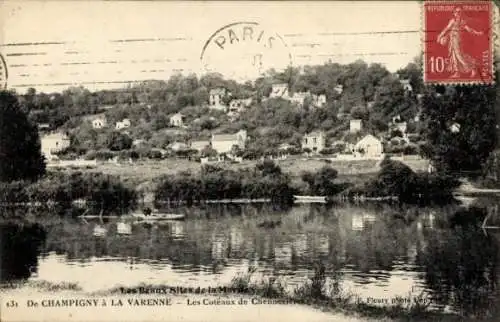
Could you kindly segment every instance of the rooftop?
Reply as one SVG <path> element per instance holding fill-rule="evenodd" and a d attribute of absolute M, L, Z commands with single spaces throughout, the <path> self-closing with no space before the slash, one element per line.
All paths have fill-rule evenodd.
<path fill-rule="evenodd" d="M 235 134 L 214 134 L 212 140 L 213 141 L 233 141 L 237 139 L 237 135 Z"/>

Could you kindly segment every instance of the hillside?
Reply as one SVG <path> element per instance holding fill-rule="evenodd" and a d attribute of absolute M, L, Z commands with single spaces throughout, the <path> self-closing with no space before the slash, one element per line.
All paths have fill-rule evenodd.
<path fill-rule="evenodd" d="M 207 139 L 214 133 L 234 133 L 241 129 L 246 129 L 250 138 L 248 148 L 262 151 L 276 149 L 282 142 L 298 146 L 303 135 L 314 130 L 320 130 L 326 133 L 328 148 L 334 141 L 343 140 L 349 131 L 349 119 L 359 119 L 363 121 L 362 134 L 391 135 L 389 127 L 394 117 L 407 122 L 410 132 L 417 133 L 422 122 L 418 121 L 419 104 L 418 99 L 423 87 L 417 62 L 410 64 L 393 75 L 379 64 L 368 65 L 361 61 L 346 65 L 332 63 L 301 68 L 291 68 L 282 73 L 271 72 L 251 83 L 239 84 L 215 74 L 209 74 L 202 77 L 176 75 L 165 81 L 147 81 L 122 90 L 90 92 L 82 87 L 68 89 L 61 93 L 37 93 L 33 88 L 19 97 L 24 108 L 29 111 L 31 120 L 46 127 L 50 131 L 65 131 L 70 135 L 71 145 L 66 152 L 76 156 L 105 149 L 118 151 L 131 149 L 133 142 L 142 142 L 148 148 L 166 149 L 171 143 Z M 226 93 L 221 99 L 221 104 L 227 106 L 226 110 L 210 106 L 211 91 L 222 87 Z M 273 97 L 273 87 L 281 83 L 285 84 L 289 96 Z M 178 113 L 182 114 L 182 126 L 173 127 L 169 118 Z M 103 117 L 107 124 L 101 128 L 92 127 L 92 120 Z M 247 99 L 248 105 L 231 108 L 236 99 Z M 117 123 L 127 119 L 131 125 L 117 131 Z M 313 99 L 324 97 L 324 102 L 319 106 Z"/>

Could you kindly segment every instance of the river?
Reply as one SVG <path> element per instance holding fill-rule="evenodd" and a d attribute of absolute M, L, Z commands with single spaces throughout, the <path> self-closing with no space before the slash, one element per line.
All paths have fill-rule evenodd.
<path fill-rule="evenodd" d="M 360 205 L 346 204 L 330 206 L 303 205 L 284 210 L 267 205 L 217 205 L 169 210 L 188 214 L 185 220 L 168 222 L 160 225 L 132 225 L 131 235 L 117 234 L 117 220 L 109 220 L 102 223 L 108 232 L 102 237 L 94 237 L 93 232 L 99 221 L 85 221 L 70 218 L 48 223 L 4 223 L 0 225 L 0 279 L 3 286 L 16 281 L 25 286 L 28 282 L 73 283 L 87 293 L 106 291 L 120 286 L 132 288 L 142 284 L 187 287 L 214 287 L 228 285 L 235 276 L 253 270 L 252 279 L 256 281 L 271 277 L 279 279 L 290 294 L 314 274 L 314 268 L 320 263 L 325 266 L 328 283 L 337 285 L 345 292 L 352 292 L 361 300 L 373 302 L 422 294 L 429 300 L 431 310 L 478 316 L 498 313 L 498 286 L 500 271 L 500 234 L 494 229 L 483 230 L 480 226 L 486 212 L 496 212 L 498 200 L 478 200 L 473 209 L 458 206 L 436 207 L 421 207 L 385 205 Z M 500 214 L 493 213 L 489 225 L 500 225 Z"/>

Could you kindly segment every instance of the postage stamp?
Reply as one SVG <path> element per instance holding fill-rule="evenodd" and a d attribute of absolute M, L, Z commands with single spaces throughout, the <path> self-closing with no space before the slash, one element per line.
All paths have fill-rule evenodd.
<path fill-rule="evenodd" d="M 212 34 L 204 44 L 200 58 L 204 72 L 218 72 L 229 77 L 236 77 L 242 79 L 250 79 L 260 75 L 272 68 L 278 70 L 282 70 L 292 65 L 292 55 L 290 50 L 283 37 L 277 33 L 269 30 L 256 22 L 236 22 L 224 26 L 220 28 Z"/>
<path fill-rule="evenodd" d="M 451 1 L 425 1 L 424 6 L 424 69 L 424 82 L 429 83 L 451 84 L 462 83 L 490 84 L 494 81 L 493 62 L 493 44 L 494 40 L 493 31 L 494 8 L 491 1 Z"/>

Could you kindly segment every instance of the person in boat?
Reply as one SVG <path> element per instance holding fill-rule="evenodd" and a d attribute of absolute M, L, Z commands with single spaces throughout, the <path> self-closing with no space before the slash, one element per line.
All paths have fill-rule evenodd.
<path fill-rule="evenodd" d="M 147 207 L 145 208 L 144 208 L 143 212 L 145 216 L 147 216 L 151 215 L 152 211 L 151 208 Z"/>

